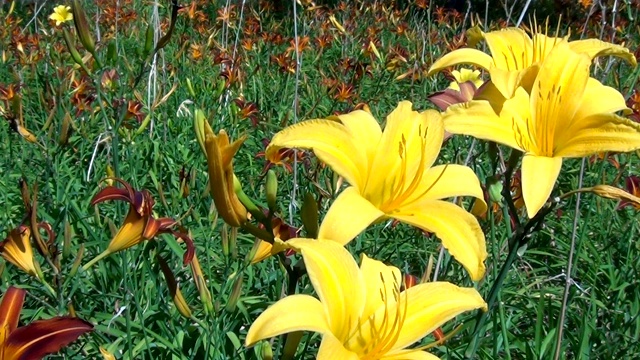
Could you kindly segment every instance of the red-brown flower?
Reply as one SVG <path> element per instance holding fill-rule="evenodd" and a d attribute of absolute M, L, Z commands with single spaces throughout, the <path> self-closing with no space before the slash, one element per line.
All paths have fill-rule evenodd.
<path fill-rule="evenodd" d="M 106 250 L 88 263 L 83 267 L 85 270 L 101 259 L 111 254 L 131 247 L 145 240 L 150 240 L 162 233 L 169 233 L 184 241 L 187 248 L 183 260 L 185 265 L 191 261 L 195 252 L 195 247 L 190 237 L 186 234 L 172 229 L 178 222 L 170 217 L 155 218 L 152 211 L 155 203 L 149 192 L 145 190 L 139 191 L 134 190 L 128 183 L 120 179 L 114 179 L 122 184 L 125 188 L 120 188 L 112 186 L 107 186 L 95 195 L 90 204 L 95 205 L 104 201 L 111 200 L 120 200 L 128 202 L 130 205 L 129 211 L 121 227 L 110 243 Z"/>
<path fill-rule="evenodd" d="M 41 359 L 45 356 L 56 352 L 82 335 L 93 330 L 93 325 L 81 319 L 66 316 L 36 321 L 18 328 L 18 323 L 26 292 L 25 290 L 10 286 L 0 302 L 0 360 Z"/>

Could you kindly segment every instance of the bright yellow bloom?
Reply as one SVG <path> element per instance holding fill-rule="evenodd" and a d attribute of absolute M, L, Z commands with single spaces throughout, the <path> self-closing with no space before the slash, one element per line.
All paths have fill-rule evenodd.
<path fill-rule="evenodd" d="M 479 70 L 473 70 L 465 68 L 461 68 L 460 70 L 455 70 L 451 71 L 451 74 L 454 78 L 456 80 L 450 83 L 449 88 L 453 90 L 460 91 L 460 87 L 459 84 L 469 81 L 473 83 L 476 89 L 480 87 L 483 83 L 483 80 L 481 78 L 481 74 Z"/>
<path fill-rule="evenodd" d="M 625 152 L 640 148 L 640 125 L 614 113 L 627 109 L 622 95 L 615 89 L 605 86 L 589 76 L 591 58 L 587 53 L 576 53 L 568 42 L 558 44 L 541 65 L 530 94 L 522 86 L 516 90 L 514 97 L 501 104 L 495 104 L 485 100 L 477 100 L 449 107 L 444 116 L 446 130 L 456 134 L 464 134 L 504 144 L 525 153 L 522 164 L 522 190 L 529 217 L 533 217 L 548 199 L 560 171 L 563 158 L 572 157 L 582 157 L 605 151 Z M 498 115 L 494 109 L 500 109 Z"/>
<path fill-rule="evenodd" d="M 35 262 L 32 247 L 30 243 L 30 238 L 31 232 L 29 228 L 25 226 L 21 226 L 12 230 L 11 230 L 7 238 L 0 242 L 0 255 L 6 260 L 22 270 L 26 273 L 33 276 L 38 277 L 37 266 Z"/>
<path fill-rule="evenodd" d="M 310 120 L 288 127 L 274 136 L 266 151 L 267 159 L 277 163 L 280 148 L 311 148 L 319 158 L 345 179 L 351 186 L 344 190 L 330 207 L 319 229 L 319 237 L 346 244 L 370 225 L 379 220 L 393 218 L 436 234 L 452 255 L 467 269 L 473 280 L 479 280 L 485 272 L 484 261 L 487 255 L 484 235 L 475 217 L 460 207 L 443 199 L 461 196 L 473 196 L 486 208 L 478 178 L 469 167 L 453 164 L 432 166 L 440 150 L 444 134 L 442 116 L 432 109 L 421 113 L 412 110 L 412 103 L 403 100 L 387 118 L 384 133 L 374 117 L 368 112 L 360 110 L 334 118 Z"/>
<path fill-rule="evenodd" d="M 63 5 L 59 5 L 54 8 L 54 12 L 49 16 L 49 19 L 53 20 L 56 22 L 56 26 L 58 26 L 62 23 L 73 20 L 73 16 L 71 12 L 71 7 Z"/>
<path fill-rule="evenodd" d="M 481 308 L 486 310 L 486 303 L 474 288 L 461 288 L 448 282 L 436 282 L 420 284 L 400 292 L 401 273 L 397 268 L 386 265 L 363 254 L 360 268 L 349 252 L 333 240 L 292 239 L 286 243 L 301 252 L 312 284 L 319 298 L 303 294 L 291 295 L 277 302 L 262 313 L 251 326 L 245 339 L 248 347 L 260 340 L 295 331 L 314 331 L 322 334 L 322 340 L 316 359 L 437 359 L 437 357 L 419 349 L 405 349 L 462 312 Z"/>
<path fill-rule="evenodd" d="M 502 30 L 485 33 L 480 32 L 488 46 L 492 56 L 486 54 L 480 50 L 469 48 L 458 49 L 445 55 L 434 63 L 429 70 L 428 74 L 430 75 L 447 67 L 462 64 L 472 64 L 488 71 L 492 82 L 500 93 L 507 99 L 512 97 L 519 86 L 523 86 L 528 93 L 538 73 L 541 62 L 545 60 L 554 45 L 569 38 L 550 37 L 540 33 L 534 33 L 532 38 L 519 28 L 508 28 Z M 587 39 L 568 42 L 570 48 L 577 52 L 587 54 L 590 60 L 600 56 L 612 55 L 620 57 L 635 66 L 636 62 L 635 56 L 625 47 L 601 41 L 597 39 Z"/>

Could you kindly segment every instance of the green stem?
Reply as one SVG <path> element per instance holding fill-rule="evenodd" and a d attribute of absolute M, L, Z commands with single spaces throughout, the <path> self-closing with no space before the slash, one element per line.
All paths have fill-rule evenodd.
<path fill-rule="evenodd" d="M 57 293 L 45 279 L 44 281 L 44 278 L 39 277 L 40 282 L 41 282 L 54 297 L 57 297 Z"/>
<path fill-rule="evenodd" d="M 96 263 L 106 257 L 110 255 L 112 253 L 108 250 L 106 250 L 100 254 L 87 263 L 82 267 L 83 271 L 87 271 L 90 268 Z"/>
<path fill-rule="evenodd" d="M 523 226 L 517 228 L 509 242 L 509 251 L 508 256 L 500 271 L 487 296 L 487 312 L 480 311 L 476 318 L 476 323 L 473 331 L 472 340 L 469 344 L 465 353 L 465 357 L 469 358 L 473 358 L 477 349 L 480 329 L 482 329 L 495 303 L 504 281 L 516 258 L 518 251 L 522 246 L 526 245 L 531 238 L 531 234 L 537 230 L 542 224 L 545 218 L 555 207 L 555 203 L 552 204 L 542 209 L 531 219 Z"/>

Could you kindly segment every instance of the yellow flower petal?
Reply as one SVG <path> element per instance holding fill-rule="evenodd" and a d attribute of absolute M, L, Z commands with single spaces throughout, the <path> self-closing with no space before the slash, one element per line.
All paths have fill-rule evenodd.
<path fill-rule="evenodd" d="M 469 167 L 456 164 L 449 164 L 435 166 L 427 170 L 423 178 L 421 186 L 416 192 L 419 193 L 426 192 L 426 196 L 432 199 L 443 199 L 461 196 L 471 196 L 476 198 L 481 204 L 479 211 L 484 212 L 487 206 L 484 200 L 484 196 L 482 188 L 478 179 L 474 172 Z"/>
<path fill-rule="evenodd" d="M 38 273 L 32 247 L 30 241 L 31 232 L 29 228 L 25 226 L 21 226 L 10 231 L 6 239 L 0 242 L 0 256 L 26 273 L 33 276 L 38 276 Z"/>
<path fill-rule="evenodd" d="M 308 295 L 298 294 L 286 297 L 280 300 L 268 308 L 253 322 L 247 334 L 245 341 L 246 346 L 251 346 L 260 340 L 295 331 L 310 331 L 322 333 L 330 332 L 326 317 L 324 305 L 317 299 Z"/>
<path fill-rule="evenodd" d="M 487 309 L 487 305 L 478 292 L 472 288 L 462 288 L 447 282 L 431 282 L 417 285 L 408 289 L 400 295 L 400 303 L 406 302 L 406 316 L 399 336 L 393 349 L 402 349 L 414 343 L 435 330 L 443 324 L 464 312 L 476 309 Z"/>
<path fill-rule="evenodd" d="M 522 186 L 523 198 L 527 209 L 528 217 L 533 218 L 547 201 L 553 189 L 561 168 L 562 162 L 562 157 L 552 157 L 538 156 L 531 154 L 525 154 L 522 163 Z"/>
<path fill-rule="evenodd" d="M 317 360 L 333 360 L 337 359 L 352 360 L 357 360 L 361 358 L 355 353 L 345 348 L 341 341 L 339 341 L 332 333 L 328 333 L 323 336 L 322 341 L 316 357 Z"/>
<path fill-rule="evenodd" d="M 382 130 L 379 123 L 377 121 L 370 113 L 362 110 L 358 110 L 347 114 L 339 115 L 338 118 L 344 125 L 348 129 L 349 133 L 352 138 L 352 142 L 364 148 L 368 159 L 373 159 L 378 148 L 378 144 L 382 136 Z"/>
<path fill-rule="evenodd" d="M 108 247 L 108 252 L 113 253 L 126 249 L 135 245 L 144 240 L 142 235 L 148 218 L 140 216 L 132 206 L 131 206 L 124 222 L 117 233 L 111 241 Z"/>
<path fill-rule="evenodd" d="M 349 187 L 342 192 L 331 205 L 320 226 L 318 237 L 324 239 L 328 239 L 339 243 L 345 245 L 363 231 L 370 225 L 385 214 L 376 207 L 368 200 L 361 196 L 357 189 L 353 187 Z"/>
<path fill-rule="evenodd" d="M 628 110 L 625 100 L 621 93 L 617 90 L 611 87 L 602 84 L 597 80 L 589 77 L 583 97 L 578 109 L 574 115 L 574 119 L 582 119 L 595 114 L 614 113 L 620 111 L 624 111 Z M 569 126 L 577 126 L 572 129 L 579 129 L 582 125 L 583 121 L 576 121 Z"/>
<path fill-rule="evenodd" d="M 571 125 L 571 121 L 579 107 L 588 82 L 590 61 L 586 54 L 579 54 L 572 51 L 567 42 L 558 44 L 543 63 L 531 93 L 531 122 L 528 127 L 537 141 L 537 148 L 536 155 L 553 156 L 555 138 L 564 136 L 563 132 Z"/>
<path fill-rule="evenodd" d="M 384 299 L 389 301 L 394 299 L 394 294 L 400 289 L 401 275 L 399 268 L 388 266 L 381 262 L 370 258 L 363 253 L 360 267 L 365 283 L 367 296 L 366 297 L 366 303 L 361 317 L 365 319 L 369 318 L 374 312 L 384 305 Z"/>
<path fill-rule="evenodd" d="M 573 51 L 585 53 L 592 59 L 602 56 L 609 56 L 609 55 L 618 57 L 626 61 L 634 67 L 638 64 L 635 57 L 626 47 L 602 41 L 598 39 L 586 39 L 582 40 L 573 41 L 569 43 Z"/>
<path fill-rule="evenodd" d="M 317 119 L 295 124 L 281 131 L 274 136 L 266 150 L 266 157 L 271 161 L 278 163 L 278 150 L 285 148 L 297 148 L 312 149 L 319 159 L 327 164 L 337 173 L 346 179 L 352 186 L 362 187 L 369 165 L 365 149 L 362 145 L 354 142 L 350 130 L 344 125 L 336 121 Z"/>
<path fill-rule="evenodd" d="M 417 202 L 397 213 L 392 216 L 399 220 L 435 234 L 441 240 L 443 245 L 459 263 L 463 265 L 474 281 L 478 281 L 484 276 L 485 270 L 484 262 L 487 256 L 485 237 L 477 219 L 472 215 L 456 205 L 448 202 L 436 200 L 426 200 L 421 202 Z"/>
<path fill-rule="evenodd" d="M 378 203 L 371 198 L 377 195 L 382 196 L 379 190 L 386 187 L 389 192 L 390 187 L 400 182 L 410 182 L 414 177 L 404 175 L 416 173 L 419 162 L 419 156 L 423 156 L 424 166 L 429 167 L 435 160 L 439 152 L 444 134 L 441 117 L 437 111 L 433 110 L 420 113 L 412 109 L 412 104 L 407 101 L 401 101 L 395 110 L 388 115 L 383 135 L 378 147 L 376 155 L 372 165 L 372 171 L 380 171 L 384 169 L 384 173 L 376 174 L 371 174 L 363 192 L 376 204 Z M 412 166 L 401 171 L 402 166 L 407 163 Z M 415 156 L 415 159 L 406 159 L 409 156 Z M 427 144 L 423 144 L 423 139 L 427 140 Z M 406 158 L 403 163 L 402 156 Z"/>
<path fill-rule="evenodd" d="M 574 131 L 571 137 L 563 143 L 557 145 L 556 156 L 565 157 L 580 157 L 587 156 L 606 151 L 627 152 L 640 148 L 640 124 L 614 114 L 597 114 L 581 119 L 579 124 L 574 127 Z"/>
<path fill-rule="evenodd" d="M 454 134 L 461 134 L 473 136 L 477 138 L 497 142 L 517 149 L 521 149 L 513 132 L 511 119 L 498 116 L 489 102 L 484 100 L 480 100 L 450 106 L 443 115 L 445 130 Z"/>
<path fill-rule="evenodd" d="M 485 40 L 492 55 L 495 67 L 507 70 L 523 70 L 532 63 L 533 57 L 532 39 L 522 30 L 518 28 L 508 28 L 502 30 L 489 32 L 484 34 Z"/>
<path fill-rule="evenodd" d="M 493 64 L 493 60 L 490 56 L 479 50 L 468 48 L 461 48 L 444 55 L 433 64 L 428 71 L 428 76 L 440 71 L 448 67 L 461 64 L 473 64 L 483 69 L 488 70 Z"/>
<path fill-rule="evenodd" d="M 309 278 L 324 307 L 330 330 L 338 339 L 346 339 L 350 331 L 357 324 L 358 320 L 351 315 L 361 313 L 365 303 L 366 292 L 363 276 L 351 254 L 344 249 L 342 245 L 333 241 L 296 238 L 288 241 L 289 245 L 301 251 Z"/>

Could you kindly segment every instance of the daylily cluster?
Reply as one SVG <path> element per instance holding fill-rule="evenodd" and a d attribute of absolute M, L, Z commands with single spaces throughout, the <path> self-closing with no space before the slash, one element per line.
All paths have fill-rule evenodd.
<path fill-rule="evenodd" d="M 597 56 L 616 55 L 635 65 L 635 59 L 626 48 L 597 40 L 576 41 L 535 33 L 532 38 L 518 28 L 487 33 L 471 32 L 471 42 L 486 40 L 493 57 L 474 49 L 460 49 L 446 55 L 432 66 L 430 74 L 461 62 L 474 64 L 490 73 L 490 80 L 482 85 L 479 71 L 464 70 L 451 72 L 456 81 L 445 91 L 437 95 L 434 101 L 446 112 L 412 110 L 411 103 L 404 101 L 386 118 L 384 131 L 367 108 L 330 118 L 310 120 L 290 126 L 275 135 L 264 153 L 269 161 L 277 164 L 284 149 L 309 149 L 349 184 L 332 203 L 319 228 L 316 239 L 283 239 L 272 237 L 271 245 L 259 244 L 263 255 L 290 248 L 301 253 L 308 274 L 319 300 L 308 295 L 292 295 L 279 301 L 260 315 L 247 334 L 247 346 L 259 340 L 294 331 L 308 330 L 323 334 L 317 358 L 366 359 L 432 358 L 420 349 L 404 349 L 459 313 L 487 306 L 475 289 L 463 289 L 448 283 L 427 283 L 401 290 L 399 271 L 363 255 L 359 270 L 351 256 L 343 247 L 373 223 L 388 219 L 394 219 L 433 233 L 476 281 L 484 277 L 486 252 L 484 235 L 475 217 L 460 207 L 443 199 L 465 196 L 475 197 L 474 210 L 481 214 L 487 210 L 478 178 L 469 167 L 451 164 L 433 166 L 446 132 L 470 135 L 504 144 L 524 153 L 521 173 L 522 199 L 531 218 L 544 206 L 553 189 L 563 158 L 584 156 L 605 151 L 628 151 L 640 148 L 640 127 L 621 115 L 629 112 L 619 92 L 590 77 L 590 64 Z M 610 187 L 594 187 L 601 196 L 612 196 Z"/>
<path fill-rule="evenodd" d="M 249 346 L 262 339 L 293 331 L 308 330 L 323 333 L 323 341 L 318 354 L 319 359 L 350 358 L 396 358 L 419 359 L 436 357 L 422 351 L 425 347 L 409 350 L 405 349 L 460 313 L 475 309 L 486 309 L 486 304 L 474 288 L 465 289 L 446 282 L 417 285 L 401 292 L 402 278 L 397 268 L 387 266 L 363 255 L 360 269 L 344 246 L 373 223 L 394 219 L 434 234 L 477 282 L 484 276 L 486 253 L 485 237 L 476 218 L 460 206 L 444 200 L 453 197 L 473 197 L 480 212 L 487 210 L 483 192 L 477 177 L 470 168 L 456 164 L 434 165 L 444 138 L 444 127 L 441 114 L 434 110 L 414 111 L 410 102 L 404 100 L 388 116 L 383 130 L 367 108 L 331 118 L 310 120 L 289 127 L 274 136 L 265 152 L 267 160 L 280 164 L 283 149 L 294 148 L 310 149 L 349 184 L 334 201 L 321 224 L 317 225 L 317 208 L 306 198 L 301 210 L 305 232 L 316 239 L 293 238 L 298 233 L 274 214 L 276 187 L 273 173 L 267 173 L 266 191 L 268 210 L 259 210 L 234 181 L 232 159 L 242 140 L 231 143 L 223 131 L 216 137 L 201 111 L 195 111 L 194 124 L 197 139 L 207 157 L 211 193 L 219 214 L 230 226 L 238 226 L 263 239 L 255 244 L 252 259 L 254 263 L 284 250 L 301 252 L 307 272 L 320 300 L 308 295 L 292 295 L 279 302 L 262 314 L 249 330 L 246 341 Z M 250 224 L 254 219 L 261 223 L 258 228 Z"/>
<path fill-rule="evenodd" d="M 490 80 L 472 101 L 450 106 L 444 114 L 445 129 L 451 133 L 468 135 L 506 145 L 524 153 L 522 164 L 522 192 L 529 217 L 535 216 L 549 198 L 560 171 L 563 158 L 582 157 L 606 151 L 624 152 L 640 148 L 640 125 L 620 115 L 630 113 L 620 92 L 590 77 L 590 64 L 595 57 L 606 55 L 617 56 L 636 66 L 635 57 L 624 47 L 594 39 L 571 41 L 566 37 L 550 37 L 541 33 L 534 33 L 532 38 L 518 28 L 509 29 L 479 34 L 486 41 L 492 56 L 471 48 L 456 50 L 444 56 L 433 64 L 430 74 L 456 64 L 471 63 L 489 72 Z"/>

